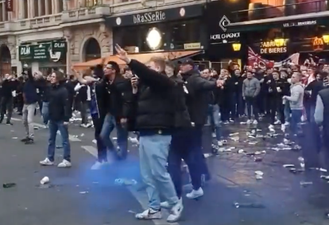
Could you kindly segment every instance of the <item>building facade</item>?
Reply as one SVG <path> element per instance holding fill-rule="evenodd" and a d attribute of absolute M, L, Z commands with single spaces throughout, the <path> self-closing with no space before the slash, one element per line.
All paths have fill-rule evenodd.
<path fill-rule="evenodd" d="M 0 0 L 0 43 L 0 75 L 13 71 L 20 75 L 23 65 L 27 65 L 35 71 L 39 70 L 45 72 L 52 68 L 56 67 L 68 72 L 73 64 L 113 54 L 113 40 L 117 41 L 117 38 L 113 36 L 113 30 L 119 30 L 117 26 L 109 26 L 107 17 L 120 17 L 124 18 L 129 14 L 141 14 L 149 11 L 164 10 L 171 8 L 185 7 L 185 5 L 202 4 L 205 0 L 196 1 L 190 0 L 166 0 L 162 1 L 138 0 L 24 0 Z"/>

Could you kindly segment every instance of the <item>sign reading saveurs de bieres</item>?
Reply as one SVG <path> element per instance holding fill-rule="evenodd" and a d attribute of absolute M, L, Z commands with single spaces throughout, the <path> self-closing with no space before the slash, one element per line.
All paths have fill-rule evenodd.
<path fill-rule="evenodd" d="M 53 61 L 55 62 L 59 61 L 62 57 L 66 55 L 67 49 L 67 43 L 63 40 L 59 40 L 61 41 L 46 42 L 35 44 L 27 45 L 23 45 L 19 46 L 19 60 L 22 61 L 33 61 L 37 62 L 40 61 Z"/>

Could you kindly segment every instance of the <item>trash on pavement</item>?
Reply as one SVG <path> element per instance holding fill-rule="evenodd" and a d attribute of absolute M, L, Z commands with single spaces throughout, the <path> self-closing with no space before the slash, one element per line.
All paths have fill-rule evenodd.
<path fill-rule="evenodd" d="M 82 137 L 86 134 L 82 133 L 81 132 L 80 137 Z"/>
<path fill-rule="evenodd" d="M 329 181 L 329 176 L 323 175 L 321 175 L 320 178 L 324 180 Z"/>
<path fill-rule="evenodd" d="M 262 158 L 260 157 L 255 157 L 254 160 L 256 162 L 261 162 L 262 160 Z"/>
<path fill-rule="evenodd" d="M 40 184 L 43 185 L 49 183 L 50 181 L 49 177 L 46 176 L 40 180 Z"/>
<path fill-rule="evenodd" d="M 232 140 L 236 142 L 239 141 L 239 137 L 231 137 L 231 141 Z"/>
<path fill-rule="evenodd" d="M 311 182 L 301 181 L 300 184 L 302 187 L 305 187 L 313 184 L 313 182 Z"/>
<path fill-rule="evenodd" d="M 86 191 L 82 191 L 78 193 L 82 194 L 88 194 L 90 192 Z"/>
<path fill-rule="evenodd" d="M 238 152 L 240 154 L 242 154 L 246 152 L 242 149 L 239 149 Z"/>
<path fill-rule="evenodd" d="M 15 184 L 17 183 L 4 183 L 3 186 L 3 188 L 11 188 L 17 185 Z"/>
<path fill-rule="evenodd" d="M 12 137 L 12 139 L 16 140 L 17 139 L 19 138 L 17 137 Z"/>
<path fill-rule="evenodd" d="M 139 143 L 138 139 L 135 137 L 129 137 L 128 140 L 133 144 L 134 144 L 138 145 Z"/>
<path fill-rule="evenodd" d="M 259 142 L 257 141 L 253 141 L 255 142 L 250 142 L 247 144 L 251 145 L 255 145 Z"/>
<path fill-rule="evenodd" d="M 306 170 L 302 169 L 290 168 L 289 171 L 294 174 L 301 173 L 302 173 Z"/>
<path fill-rule="evenodd" d="M 286 168 L 295 168 L 295 165 L 293 164 L 284 164 L 283 167 Z"/>
<path fill-rule="evenodd" d="M 258 180 L 264 179 L 263 178 L 264 173 L 261 171 L 255 171 L 255 178 Z"/>
<path fill-rule="evenodd" d="M 303 169 L 305 169 L 305 161 L 303 157 L 298 157 L 298 160 L 300 164 L 300 167 Z"/>
<path fill-rule="evenodd" d="M 237 132 L 235 133 L 230 133 L 229 135 L 230 137 L 234 136 L 238 136 L 240 134 Z"/>
<path fill-rule="evenodd" d="M 132 210 L 128 210 L 128 213 L 137 214 L 136 212 Z"/>
<path fill-rule="evenodd" d="M 129 186 L 136 185 L 137 183 L 137 181 L 133 179 L 119 178 L 120 179 L 116 179 L 115 182 L 116 185 Z"/>
<path fill-rule="evenodd" d="M 264 208 L 266 207 L 262 204 L 258 203 L 242 203 L 236 202 L 233 204 L 235 208 Z"/>

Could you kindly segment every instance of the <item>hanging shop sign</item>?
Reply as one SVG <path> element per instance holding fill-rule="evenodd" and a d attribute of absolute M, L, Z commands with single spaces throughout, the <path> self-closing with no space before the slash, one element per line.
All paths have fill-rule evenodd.
<path fill-rule="evenodd" d="M 260 54 L 274 54 L 287 53 L 287 45 L 288 39 L 274 39 L 276 40 L 260 42 Z"/>
<path fill-rule="evenodd" d="M 313 40 L 312 44 L 314 52 L 315 51 L 320 51 L 324 50 L 325 45 L 324 40 L 320 37 L 314 37 Z"/>
<path fill-rule="evenodd" d="M 66 56 L 67 49 L 67 45 L 66 41 L 62 40 L 54 40 L 56 41 L 46 42 L 41 42 L 37 44 L 23 45 L 19 46 L 19 60 L 22 61 L 32 61 L 36 62 L 43 61 L 51 61 L 56 62 L 60 60 L 62 58 Z"/>
<path fill-rule="evenodd" d="M 13 0 L 6 0 L 5 3 L 5 7 L 7 12 L 12 12 L 13 10 Z"/>
<path fill-rule="evenodd" d="M 240 32 L 236 32 L 234 33 L 228 33 L 214 34 L 210 35 L 210 40 L 229 40 L 233 39 L 240 38 Z"/>

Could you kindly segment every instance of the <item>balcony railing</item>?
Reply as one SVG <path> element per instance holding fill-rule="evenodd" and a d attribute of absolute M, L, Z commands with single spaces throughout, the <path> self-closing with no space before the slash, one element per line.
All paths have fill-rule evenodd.
<path fill-rule="evenodd" d="M 328 10 L 328 4 L 326 0 L 309 0 L 301 3 L 297 3 L 296 0 L 286 0 L 286 5 L 278 5 L 274 6 L 262 3 L 250 3 L 247 10 L 233 11 L 232 22 L 241 22 L 253 20 L 256 20 L 272 18 L 304 14 L 320 12 Z"/>

